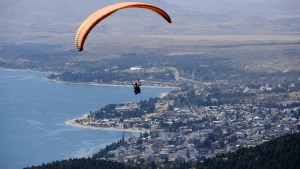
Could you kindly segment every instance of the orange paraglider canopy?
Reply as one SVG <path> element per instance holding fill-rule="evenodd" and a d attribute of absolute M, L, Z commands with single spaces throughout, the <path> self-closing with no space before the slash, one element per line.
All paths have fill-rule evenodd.
<path fill-rule="evenodd" d="M 137 2 L 125 2 L 123 3 L 119 3 L 108 6 L 96 11 L 92 14 L 84 21 L 82 23 L 78 29 L 76 34 L 75 43 L 78 51 L 82 51 L 84 43 L 89 33 L 99 22 L 118 10 L 126 8 L 144 8 L 155 12 L 162 16 L 167 21 L 171 24 L 171 19 L 169 15 L 166 12 L 159 8 L 155 6 L 149 4 Z"/>

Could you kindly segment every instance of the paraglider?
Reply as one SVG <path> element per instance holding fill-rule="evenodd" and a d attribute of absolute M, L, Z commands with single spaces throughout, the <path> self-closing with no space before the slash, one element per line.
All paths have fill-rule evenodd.
<path fill-rule="evenodd" d="M 84 43 L 89 33 L 97 24 L 110 15 L 119 10 L 127 8 L 141 8 L 150 10 L 157 13 L 170 23 L 172 23 L 170 16 L 164 11 L 161 9 L 155 6 L 149 4 L 137 2 L 126 2 L 122 3 L 119 3 L 108 6 L 98 10 L 92 14 L 85 20 L 82 23 L 78 29 L 76 34 L 75 41 L 76 47 L 78 51 L 82 51 Z"/>
<path fill-rule="evenodd" d="M 140 90 L 141 83 L 139 79 L 137 80 L 139 81 L 133 84 L 133 81 L 132 83 L 134 90 L 135 95 L 142 93 L 141 92 L 141 88 Z"/>
<path fill-rule="evenodd" d="M 93 13 L 83 21 L 78 29 L 76 34 L 75 41 L 76 47 L 78 51 L 82 51 L 83 49 L 84 43 L 89 33 L 97 24 L 110 15 L 119 10 L 129 8 L 140 8 L 147 9 L 154 12 L 158 14 L 166 20 L 167 22 L 172 23 L 170 16 L 163 10 L 153 5 L 148 4 L 139 2 L 126 2 L 122 3 L 119 3 L 108 6 L 98 10 L 97 11 Z M 138 82 L 134 83 L 135 84 L 132 83 L 134 90 L 135 95 L 140 94 L 141 92 L 141 88 L 140 90 L 141 83 L 139 79 L 138 78 Z"/>

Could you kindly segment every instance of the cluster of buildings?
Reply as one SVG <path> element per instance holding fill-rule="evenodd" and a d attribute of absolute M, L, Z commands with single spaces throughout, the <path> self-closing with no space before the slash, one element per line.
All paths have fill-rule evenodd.
<path fill-rule="evenodd" d="M 160 128 L 159 125 L 151 129 L 149 136 L 142 138 L 133 138 L 126 140 L 126 146 L 122 146 L 110 152 L 110 159 L 118 161 L 126 161 L 130 160 L 136 162 L 142 162 L 145 160 L 162 161 L 166 160 L 173 161 L 177 159 L 190 160 L 194 161 L 203 158 L 209 158 L 222 153 L 232 152 L 237 150 L 242 147 L 252 147 L 278 137 L 286 134 L 299 132 L 300 128 L 299 108 L 281 110 L 274 108 L 266 108 L 256 107 L 252 105 L 239 105 L 229 106 L 224 105 L 220 106 L 215 106 L 205 107 L 201 106 L 194 109 L 195 113 L 186 109 L 176 109 L 176 111 L 161 114 L 166 123 L 170 126 L 174 123 L 183 122 L 176 132 L 170 132 L 165 128 Z M 156 117 L 151 119 L 157 121 Z"/>
<path fill-rule="evenodd" d="M 168 100 L 159 100 L 156 105 L 156 112 L 139 118 L 132 118 L 120 120 L 119 118 L 103 119 L 95 119 L 87 118 L 77 122 L 90 126 L 141 129 L 146 124 L 150 126 L 150 130 L 146 130 L 146 137 L 139 137 L 126 139 L 126 144 L 115 149 L 109 152 L 109 159 L 117 161 L 127 161 L 142 162 L 147 160 L 156 161 L 174 161 L 177 159 L 182 159 L 186 161 L 212 157 L 218 154 L 236 151 L 240 148 L 245 147 L 252 147 L 278 137 L 286 134 L 299 132 L 300 128 L 299 108 L 290 108 L 284 109 L 259 107 L 249 104 L 245 104 L 212 106 L 174 107 L 172 109 L 168 108 L 174 103 Z M 114 108 L 120 112 L 133 111 L 139 108 L 138 103 L 129 103 L 121 106 Z"/>

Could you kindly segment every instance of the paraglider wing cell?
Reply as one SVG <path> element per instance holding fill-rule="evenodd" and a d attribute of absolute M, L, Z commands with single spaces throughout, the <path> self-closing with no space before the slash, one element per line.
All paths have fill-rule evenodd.
<path fill-rule="evenodd" d="M 103 9 L 98 10 L 92 14 L 84 21 L 82 23 L 78 29 L 76 34 L 75 41 L 76 46 L 78 51 L 82 51 L 84 43 L 89 33 L 99 22 L 118 10 L 128 8 L 142 8 L 150 10 L 157 13 L 170 23 L 172 22 L 170 17 L 166 12 L 159 8 L 155 6 L 148 4 L 137 2 L 126 2 L 122 3 L 119 3 L 102 8 Z"/>

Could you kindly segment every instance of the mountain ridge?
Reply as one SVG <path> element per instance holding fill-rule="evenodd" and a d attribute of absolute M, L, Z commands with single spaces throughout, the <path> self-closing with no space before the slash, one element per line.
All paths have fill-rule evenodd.
<path fill-rule="evenodd" d="M 179 34 L 188 35 L 196 34 L 200 35 L 219 34 L 271 34 L 295 32 L 300 28 L 299 24 L 300 16 L 294 15 L 291 11 L 290 16 L 275 18 L 274 12 L 270 15 L 262 15 L 261 12 L 255 12 L 248 14 L 245 12 L 240 15 L 231 15 L 231 13 L 214 10 L 205 10 L 205 8 L 215 8 L 219 10 L 220 6 L 213 6 L 215 3 L 204 3 L 200 11 L 191 10 L 187 6 L 193 6 L 201 4 L 200 2 L 188 1 L 184 4 L 177 1 L 172 2 L 164 0 L 141 0 L 141 2 L 157 5 L 169 13 L 173 21 L 172 25 L 167 24 L 160 18 L 149 11 L 136 9 L 124 10 L 119 11 L 106 19 L 106 20 L 95 28 L 100 32 L 113 35 L 118 34 L 125 35 L 129 33 L 134 34 L 148 34 L 152 35 L 161 34 Z M 82 21 L 89 15 L 98 9 L 108 5 L 123 1 L 114 0 L 92 1 L 81 1 L 77 0 L 55 1 L 40 1 L 28 0 L 8 1 L 1 2 L 2 8 L 0 17 L 1 21 L 0 25 L 2 28 L 0 31 L 1 34 L 13 34 L 18 33 L 19 35 L 40 33 L 49 34 L 57 33 L 60 34 L 74 33 Z M 241 4 L 241 9 L 235 9 L 240 13 L 245 8 L 245 4 Z M 276 16 L 283 15 L 284 12 L 279 12 Z M 286 21 L 293 24 L 286 25 Z M 219 5 L 225 4 L 221 2 Z M 104 31 L 106 29 L 111 31 Z"/>

